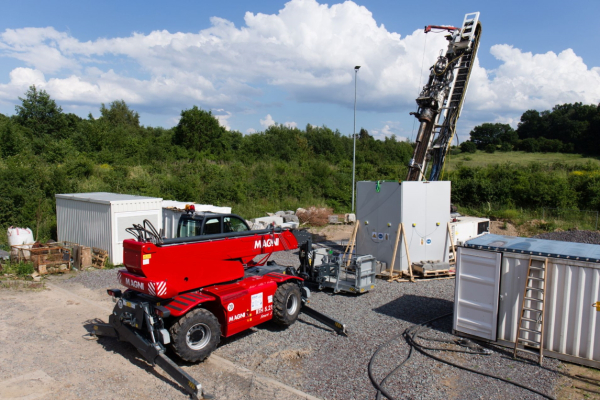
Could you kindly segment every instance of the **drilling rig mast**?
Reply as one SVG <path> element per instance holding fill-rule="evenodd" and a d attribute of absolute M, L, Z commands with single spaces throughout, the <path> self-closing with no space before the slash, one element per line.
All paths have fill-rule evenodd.
<path fill-rule="evenodd" d="M 455 132 L 456 126 L 463 104 L 471 72 L 475 59 L 481 33 L 480 12 L 465 15 L 462 27 L 458 28 L 447 26 L 428 26 L 424 29 L 426 34 L 433 29 L 442 29 L 450 32 L 447 38 L 449 42 L 445 55 L 440 55 L 435 63 L 430 69 L 429 79 L 416 100 L 419 111 L 411 113 L 420 121 L 413 157 L 409 163 L 408 181 L 416 181 L 427 180 L 425 176 L 429 162 L 431 161 L 430 182 L 439 180 L 449 148 Z M 439 124 L 440 116 L 443 116 L 443 122 Z"/>

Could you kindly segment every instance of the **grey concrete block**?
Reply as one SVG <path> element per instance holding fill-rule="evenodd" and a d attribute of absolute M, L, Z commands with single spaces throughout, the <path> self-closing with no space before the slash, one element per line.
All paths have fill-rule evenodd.
<path fill-rule="evenodd" d="M 290 222 L 294 222 L 299 223 L 299 220 L 297 216 L 292 214 L 293 215 L 284 215 L 283 217 L 284 223 Z"/>

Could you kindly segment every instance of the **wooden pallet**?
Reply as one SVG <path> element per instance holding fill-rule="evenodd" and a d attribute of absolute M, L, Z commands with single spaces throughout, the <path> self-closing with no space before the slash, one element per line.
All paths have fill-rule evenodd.
<path fill-rule="evenodd" d="M 417 265 L 413 265 L 412 268 L 415 275 L 420 278 L 425 278 L 448 277 L 454 277 L 456 273 L 455 269 L 430 270 L 423 270 L 422 266 Z"/>
<path fill-rule="evenodd" d="M 108 258 L 108 254 L 109 253 L 104 250 L 94 247 L 92 247 L 92 267 L 99 269 L 103 269 L 105 266 L 106 262 Z"/>

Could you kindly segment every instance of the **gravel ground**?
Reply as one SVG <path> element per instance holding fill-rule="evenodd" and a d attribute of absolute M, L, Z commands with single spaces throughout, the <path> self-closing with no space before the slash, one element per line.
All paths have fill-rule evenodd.
<path fill-rule="evenodd" d="M 216 354 L 264 375 L 269 376 L 310 394 L 326 399 L 357 399 L 374 398 L 376 393 L 367 376 L 367 364 L 378 346 L 416 324 L 453 311 L 454 280 L 436 280 L 411 283 L 393 283 L 377 280 L 375 290 L 358 296 L 313 291 L 310 306 L 345 323 L 349 331 L 349 337 L 339 336 L 317 322 L 301 314 L 298 322 L 283 330 L 269 322 L 222 341 Z M 494 379 L 458 369 L 436 361 L 415 351 L 410 361 L 387 382 L 386 388 L 395 398 L 434 399 L 503 399 L 510 398 L 533 399 L 541 397 L 531 392 Z M 509 349 L 494 346 L 489 356 L 433 351 L 437 356 L 488 373 L 492 373 L 535 388 L 543 393 L 554 395 L 559 376 L 560 361 L 544 358 L 544 368 L 540 368 L 536 363 L 513 360 Z M 381 351 L 372 370 L 379 381 L 407 357 L 409 346 L 401 337 Z M 67 282 L 81 284 L 93 290 L 116 286 L 116 269 L 82 273 Z M 433 329 L 425 331 L 422 336 L 453 340 L 451 316 L 435 323 Z M 298 265 L 297 255 L 289 251 L 275 254 L 274 260 L 283 265 Z M 464 349 L 455 345 L 421 340 L 425 346 Z"/>
<path fill-rule="evenodd" d="M 551 232 L 538 235 L 533 237 L 535 238 L 552 240 L 561 241 L 594 244 L 600 244 L 600 232 L 598 231 L 573 230 L 571 231 L 563 231 Z"/>

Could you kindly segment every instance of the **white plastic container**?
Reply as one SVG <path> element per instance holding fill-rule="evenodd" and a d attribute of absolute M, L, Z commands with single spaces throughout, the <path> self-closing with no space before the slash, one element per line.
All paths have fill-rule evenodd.
<path fill-rule="evenodd" d="M 14 248 L 11 246 L 24 245 L 29 245 L 21 247 L 21 249 L 30 248 L 35 241 L 32 232 L 31 228 L 23 228 L 10 226 L 7 231 L 8 242 L 11 247 L 11 256 L 16 257 L 18 256 L 19 249 Z M 25 259 L 29 259 L 29 251 L 23 251 L 22 255 Z"/>

